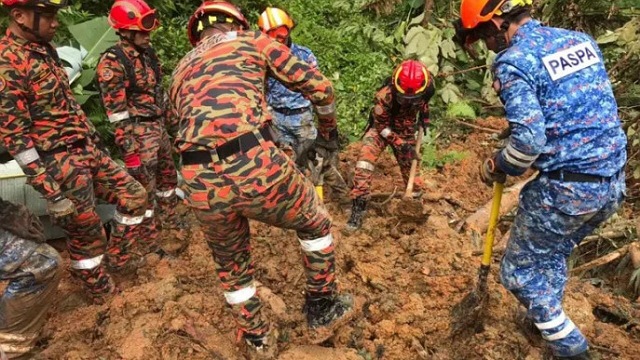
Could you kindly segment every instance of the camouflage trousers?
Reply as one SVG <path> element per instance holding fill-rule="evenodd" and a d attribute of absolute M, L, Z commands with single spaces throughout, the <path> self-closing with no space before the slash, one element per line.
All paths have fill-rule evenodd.
<path fill-rule="evenodd" d="M 159 225 L 164 224 L 165 228 L 176 222 L 176 207 L 179 202 L 175 191 L 177 186 L 177 174 L 175 164 L 172 155 L 172 146 L 167 133 L 160 121 L 153 122 L 140 122 L 134 126 L 133 131 L 143 166 L 145 166 L 147 176 L 146 181 L 141 182 L 147 193 L 147 208 L 143 223 L 138 228 L 138 238 L 144 253 L 153 252 L 159 249 L 158 240 L 159 235 L 158 230 Z"/>
<path fill-rule="evenodd" d="M 296 230 L 302 250 L 302 260 L 306 274 L 306 291 L 311 294 L 326 294 L 335 292 L 335 262 L 333 238 L 330 232 L 331 220 L 327 211 L 320 201 L 311 182 L 298 171 L 292 161 L 271 142 L 264 142 L 245 153 L 204 165 L 186 165 L 180 170 L 184 181 L 180 186 L 186 195 L 187 204 L 193 208 L 212 253 L 227 303 L 233 308 L 240 333 L 261 334 L 268 330 L 268 324 L 261 314 L 261 302 L 257 296 L 254 281 L 254 265 L 251 254 L 249 219 L 257 220 L 277 227 Z"/>
<path fill-rule="evenodd" d="M 8 285 L 0 298 L 0 351 L 5 353 L 10 359 L 27 353 L 32 350 L 41 331 L 48 311 L 52 303 L 60 278 L 62 260 L 59 255 L 51 246 L 22 239 L 0 228 L 0 275 L 0 281 L 9 281 Z"/>
<path fill-rule="evenodd" d="M 568 357 L 584 352 L 588 347 L 587 340 L 562 309 L 562 301 L 567 280 L 567 260 L 575 246 L 613 214 L 622 202 L 625 185 L 623 173 L 609 182 L 597 183 L 578 183 L 549 180 L 546 176 L 542 176 L 528 183 L 521 192 L 518 211 L 514 222 L 506 251 L 501 264 L 501 282 L 527 309 L 527 315 L 541 332 L 555 356 Z"/>
<path fill-rule="evenodd" d="M 388 143 L 374 128 L 367 130 L 362 141 L 363 143 L 355 170 L 351 195 L 352 200 L 359 197 L 369 198 L 370 194 L 370 190 L 375 164 L 382 152 L 389 144 L 400 167 L 401 172 L 405 185 L 407 184 L 411 167 L 411 162 L 410 157 L 399 149 Z M 420 191 L 423 187 L 423 183 L 419 176 L 419 172 L 417 169 L 414 184 L 414 191 Z M 404 141 L 415 146 L 416 140 L 413 138 L 405 138 Z"/>
<path fill-rule="evenodd" d="M 49 173 L 60 185 L 63 194 L 73 202 L 77 210 L 76 216 L 66 218 L 57 224 L 64 230 L 67 236 L 67 246 L 71 260 L 71 272 L 73 276 L 79 278 L 91 296 L 99 296 L 110 291 L 113 284 L 103 265 L 103 257 L 107 254 L 106 263 L 114 268 L 121 268 L 131 259 L 130 249 L 135 242 L 135 227 L 142 222 L 146 203 L 146 192 L 142 185 L 130 176 L 127 172 L 104 153 L 89 143 L 84 149 L 72 149 L 49 156 L 44 159 Z M 109 242 L 100 218 L 96 211 L 96 195 L 109 202 L 116 205 L 116 212 L 111 223 L 111 232 Z"/>

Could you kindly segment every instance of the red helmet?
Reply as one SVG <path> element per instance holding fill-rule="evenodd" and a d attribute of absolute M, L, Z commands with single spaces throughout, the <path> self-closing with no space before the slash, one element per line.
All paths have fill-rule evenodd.
<path fill-rule="evenodd" d="M 9 7 L 17 6 L 37 8 L 57 10 L 68 6 L 68 0 L 2 0 L 2 5 Z"/>
<path fill-rule="evenodd" d="M 404 60 L 395 70 L 392 77 L 394 89 L 399 97 L 406 99 L 417 99 L 429 93 L 434 91 L 433 79 L 429 72 L 424 64 L 417 60 Z"/>
<path fill-rule="evenodd" d="M 116 0 L 111 8 L 108 19 L 109 24 L 116 30 L 121 30 L 144 31 L 149 32 L 155 29 L 160 25 L 156 15 L 156 10 L 151 8 L 144 0 Z"/>
<path fill-rule="evenodd" d="M 237 23 L 241 25 L 244 30 L 249 29 L 249 24 L 239 8 L 229 2 L 221 0 L 209 0 L 203 2 L 201 5 L 190 18 L 187 27 L 189 39 L 192 45 L 196 46 L 200 39 L 201 32 L 208 26 L 217 23 Z"/>

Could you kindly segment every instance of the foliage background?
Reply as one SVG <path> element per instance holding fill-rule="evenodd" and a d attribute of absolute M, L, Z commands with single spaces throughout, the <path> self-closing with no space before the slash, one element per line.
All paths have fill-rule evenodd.
<path fill-rule="evenodd" d="M 259 13 L 267 6 L 279 6 L 290 12 L 297 24 L 293 34 L 294 41 L 312 49 L 318 58 L 322 71 L 332 79 L 336 88 L 341 132 L 351 142 L 360 137 L 375 91 L 397 63 L 407 57 L 416 57 L 425 62 L 436 76 L 437 94 L 432 101 L 432 121 L 436 130 L 445 132 L 441 139 L 446 140 L 446 133 L 463 131 L 455 120 L 474 121 L 475 117 L 501 113 L 501 108 L 490 86 L 491 77 L 487 67 L 458 74 L 468 68 L 490 65 L 494 55 L 479 47 L 478 59 L 471 59 L 452 42 L 453 30 L 450 25 L 457 16 L 460 1 L 430 0 L 238 0 L 234 2 L 241 7 L 251 23 L 255 24 Z M 640 78 L 640 0 L 593 1 L 589 0 L 535 0 L 536 16 L 551 25 L 582 30 L 599 39 L 620 106 L 620 111 L 630 138 L 629 174 L 640 181 Z M 185 30 L 188 19 L 201 0 L 149 0 L 150 4 L 158 10 L 162 25 L 153 35 L 153 43 L 162 61 L 165 74 L 170 74 L 178 61 L 190 49 Z M 112 2 L 101 0 L 83 0 L 61 13 L 62 28 L 56 39 L 57 44 L 74 43 L 73 37 L 65 27 L 107 14 Z M 82 105 L 109 142 L 111 135 L 98 99 L 94 97 Z M 425 151 L 436 157 L 425 160 L 427 164 L 441 164 L 443 159 L 455 159 L 459 157 L 437 152 L 435 140 Z M 93 90 L 91 82 L 75 89 L 80 94 Z M 638 190 L 638 181 L 630 184 L 633 190 Z M 0 23 L 6 25 L 6 16 L 2 16 Z"/>

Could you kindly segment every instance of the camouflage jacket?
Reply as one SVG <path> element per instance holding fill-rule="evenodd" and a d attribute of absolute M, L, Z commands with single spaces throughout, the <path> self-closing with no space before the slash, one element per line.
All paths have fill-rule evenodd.
<path fill-rule="evenodd" d="M 157 78 L 152 65 L 151 55 L 140 52 L 127 42 L 122 41 L 115 45 L 121 48 L 133 67 L 135 76 L 135 84 L 130 84 L 131 79 L 128 79 L 125 67 L 113 52 L 104 52 L 97 66 L 97 77 L 101 92 L 102 101 L 107 113 L 110 122 L 115 124 L 116 142 L 125 156 L 138 152 L 133 136 L 133 117 L 141 117 L 158 118 L 164 116 L 164 110 L 162 104 L 157 99 L 164 94 L 157 94 L 157 85 L 161 86 L 162 78 Z"/>
<path fill-rule="evenodd" d="M 8 29 L 6 35 L 0 41 L 0 127 L 0 135 L 6 149 L 18 162 L 36 190 L 48 198 L 53 198 L 61 194 L 59 186 L 53 178 L 48 175 L 37 151 L 54 149 L 91 136 L 96 131 L 76 101 L 70 87 L 67 75 L 57 56 L 55 49 L 51 45 L 30 42 L 17 36 Z"/>
<path fill-rule="evenodd" d="M 268 87 L 267 100 L 270 106 L 275 109 L 294 109 L 307 108 L 311 106 L 311 102 L 305 98 L 302 94 L 289 90 L 286 86 L 272 77 L 269 77 L 268 82 Z M 295 56 L 304 61 L 314 68 L 318 67 L 317 60 L 313 53 L 308 48 L 292 43 L 291 46 L 291 53 Z"/>
<path fill-rule="evenodd" d="M 423 99 L 419 104 L 412 106 L 403 106 L 397 103 L 393 96 L 391 84 L 381 88 L 375 95 L 374 106 L 371 115 L 372 117 L 370 126 L 377 130 L 379 134 L 391 144 L 397 147 L 403 144 L 405 140 L 414 139 L 417 128 L 417 118 L 420 113 L 421 120 L 426 126 L 429 122 L 429 110 L 428 99 Z"/>
<path fill-rule="evenodd" d="M 180 152 L 196 149 L 213 148 L 245 133 L 254 131 L 272 119 L 267 108 L 265 97 L 265 83 L 268 75 L 290 85 L 292 89 L 305 95 L 317 107 L 332 106 L 334 97 L 332 84 L 325 76 L 305 62 L 292 55 L 289 48 L 256 31 L 241 31 L 213 35 L 203 40 L 182 59 L 174 71 L 170 88 L 170 100 L 176 115 L 170 127 L 170 134 L 176 138 L 176 145 Z M 319 123 L 320 134 L 326 138 L 337 125 L 334 117 L 330 119 L 326 118 Z"/>
<path fill-rule="evenodd" d="M 626 137 L 621 127 L 617 106 L 604 64 L 604 60 L 596 43 L 591 37 L 583 33 L 544 26 L 539 21 L 531 20 L 521 26 L 513 36 L 511 46 L 497 57 L 494 65 L 495 83 L 505 107 L 506 115 L 512 130 L 509 143 L 498 157 L 498 166 L 509 175 L 520 175 L 531 165 L 543 172 L 558 170 L 609 177 L 617 173 L 626 163 Z"/>

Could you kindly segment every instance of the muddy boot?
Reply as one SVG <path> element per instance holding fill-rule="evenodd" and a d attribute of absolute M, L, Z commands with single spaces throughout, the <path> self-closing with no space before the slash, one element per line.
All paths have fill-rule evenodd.
<path fill-rule="evenodd" d="M 272 330 L 260 335 L 250 334 L 248 333 L 244 334 L 244 339 L 247 344 L 250 359 L 255 360 L 260 360 L 275 359 L 277 352 L 277 340 L 278 334 L 277 330 Z"/>
<path fill-rule="evenodd" d="M 346 321 L 350 319 L 353 312 L 353 296 L 350 294 L 339 294 L 320 296 L 313 296 L 308 294 L 305 302 L 303 311 L 307 313 L 307 323 L 311 329 L 327 328 L 332 330 Z"/>
<path fill-rule="evenodd" d="M 356 231 L 362 227 L 362 224 L 366 210 L 367 200 L 363 197 L 358 197 L 353 199 L 351 215 L 345 227 L 345 231 L 348 233 L 352 233 Z"/>

